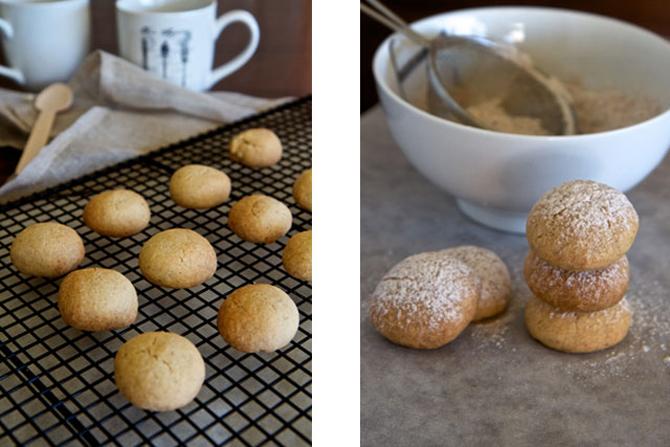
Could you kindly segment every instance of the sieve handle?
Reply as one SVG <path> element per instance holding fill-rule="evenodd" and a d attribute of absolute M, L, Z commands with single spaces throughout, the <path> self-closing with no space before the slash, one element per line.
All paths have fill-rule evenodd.
<path fill-rule="evenodd" d="M 397 15 L 377 0 L 367 0 L 370 5 L 364 3 L 360 3 L 361 11 L 373 19 L 385 26 L 393 30 L 401 33 L 418 45 L 426 48 L 430 47 L 430 41 L 420 34 L 410 28 L 408 24 Z"/>

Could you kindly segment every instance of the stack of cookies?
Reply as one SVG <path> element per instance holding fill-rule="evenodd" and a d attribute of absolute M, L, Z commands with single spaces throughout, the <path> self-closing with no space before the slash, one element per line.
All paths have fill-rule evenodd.
<path fill-rule="evenodd" d="M 527 221 L 527 236 L 530 247 L 524 270 L 525 279 L 534 296 L 527 304 L 525 315 L 526 326 L 532 336 L 548 347 L 565 352 L 581 353 L 598 351 L 616 345 L 627 335 L 631 322 L 631 312 L 625 297 L 629 282 L 629 266 L 626 254 L 634 242 L 639 224 L 637 213 L 624 194 L 606 185 L 591 181 L 578 180 L 565 183 L 545 194 L 532 208 Z"/>

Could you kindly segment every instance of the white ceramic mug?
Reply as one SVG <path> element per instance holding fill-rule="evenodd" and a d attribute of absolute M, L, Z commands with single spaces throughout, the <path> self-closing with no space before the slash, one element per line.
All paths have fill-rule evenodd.
<path fill-rule="evenodd" d="M 246 11 L 234 10 L 216 18 L 216 0 L 118 0 L 116 4 L 119 50 L 122 57 L 166 80 L 181 86 L 195 90 L 206 90 L 220 80 L 242 67 L 254 54 L 259 42 L 259 27 L 253 16 Z M 235 22 L 240 22 L 247 26 L 251 35 L 249 42 L 245 49 L 230 61 L 212 70 L 215 48 L 215 42 L 219 35 L 226 27 Z"/>
<path fill-rule="evenodd" d="M 10 78 L 31 90 L 38 90 L 51 83 L 68 80 L 89 52 L 90 40 L 90 25 L 89 0 L 0 0 L 0 33 L 2 37 L 4 53 L 8 66 L 0 66 L 0 75 Z"/>

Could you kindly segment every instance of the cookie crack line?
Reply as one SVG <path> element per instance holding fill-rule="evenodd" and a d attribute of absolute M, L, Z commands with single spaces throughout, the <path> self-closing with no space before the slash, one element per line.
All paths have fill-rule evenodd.
<path fill-rule="evenodd" d="M 416 281 L 416 278 L 409 276 L 386 276 L 388 277 L 383 277 L 380 281 L 380 282 L 399 281 L 409 281 L 411 282 Z"/>
<path fill-rule="evenodd" d="M 153 340 L 152 345 L 143 350 L 143 352 L 147 354 L 150 357 L 157 362 L 164 364 L 167 367 L 171 374 L 174 374 L 174 370 L 171 364 L 166 360 L 159 355 L 152 351 L 152 350 L 156 345 L 156 341 L 158 340 Z"/>

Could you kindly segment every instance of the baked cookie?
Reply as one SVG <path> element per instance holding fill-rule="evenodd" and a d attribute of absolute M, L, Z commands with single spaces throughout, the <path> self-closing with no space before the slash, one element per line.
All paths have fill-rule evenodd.
<path fill-rule="evenodd" d="M 85 254 L 85 248 L 82 240 L 75 230 L 67 226 L 54 222 L 45 222 L 30 225 L 21 231 L 13 241 L 10 250 L 10 257 L 13 264 L 20 272 L 26 275 L 49 278 L 55 278 L 63 275 L 73 270 L 83 261 Z"/>
<path fill-rule="evenodd" d="M 548 347 L 560 351 L 572 353 L 585 353 L 597 351 L 611 347 L 619 343 L 627 335 L 632 319 L 632 315 L 626 300 L 624 299 L 614 306 L 603 310 L 592 312 L 565 312 L 553 307 L 536 297 L 532 297 L 526 306 L 525 315 L 525 322 L 530 335 Z"/>
<path fill-rule="evenodd" d="M 196 396 L 200 390 L 205 378 L 205 365 L 201 355 L 195 345 L 186 338 L 176 334 L 167 332 L 149 332 L 138 335 L 125 343 L 119 348 L 114 361 L 114 375 L 116 384 L 121 394 L 137 407 L 151 411 L 168 411 L 180 408 L 190 403 Z"/>
<path fill-rule="evenodd" d="M 411 348 L 424 349 L 438 348 L 454 340 L 467 326 L 475 316 L 480 292 L 479 282 L 466 264 L 456 258 L 440 252 L 427 252 L 406 258 L 389 270 L 379 282 L 370 299 L 370 316 L 372 324 L 384 337 L 397 344 Z"/>
<path fill-rule="evenodd" d="M 143 246 L 139 255 L 139 267 L 146 279 L 152 283 L 162 287 L 179 288 L 188 288 L 196 286 L 211 278 L 217 269 L 217 258 L 214 249 L 206 239 L 194 231 L 180 228 L 163 231 L 152 236 Z"/>
<path fill-rule="evenodd" d="M 272 243 L 283 236 L 290 230 L 292 223 L 292 215 L 288 207 L 281 202 L 271 197 L 260 194 L 254 194 L 243 198 L 232 206 L 228 218 L 228 224 L 232 231 L 242 239 L 250 242 L 267 244 Z"/>
<path fill-rule="evenodd" d="M 606 185 L 591 181 L 577 180 L 565 183 L 543 195 L 530 211 L 527 223 L 527 238 L 530 246 L 540 258 L 558 267 L 568 270 L 587 270 L 604 268 L 620 259 L 630 248 L 637 234 L 639 223 L 636 211 L 624 194 Z"/>
<path fill-rule="evenodd" d="M 229 178 L 224 172 L 208 166 L 194 164 L 181 167 L 172 175 L 169 186 L 171 198 L 179 205 L 185 208 L 196 209 L 208 209 L 219 205 L 223 203 L 228 199 L 231 189 L 231 183 Z"/>
<path fill-rule="evenodd" d="M 606 309 L 618 303 L 624 296 L 627 290 L 629 282 L 629 266 L 626 255 L 613 264 L 603 269 L 582 271 L 571 271 L 558 268 L 544 261 L 531 250 L 526 257 L 524 269 L 524 274 L 527 284 L 534 295 L 552 306 L 564 311 L 574 311 L 591 312 Z"/>
<path fill-rule="evenodd" d="M 236 349 L 243 352 L 272 352 L 280 349 L 290 343 L 297 331 L 299 323 L 299 314 L 296 306 L 286 293 L 276 287 L 266 284 L 247 285 L 237 289 L 226 298 L 220 308 L 218 316 L 218 328 L 225 341 Z"/>
<path fill-rule="evenodd" d="M 298 206 L 306 210 L 311 211 L 312 209 L 312 169 L 308 169 L 301 173 L 297 178 L 293 186 L 293 197 Z"/>
<path fill-rule="evenodd" d="M 136 320 L 138 308 L 138 299 L 135 289 L 130 281 L 122 274 L 114 270 L 102 268 L 87 268 L 70 272 L 61 283 L 58 295 L 58 307 L 61 315 L 66 324 L 82 331 L 104 331 L 126 327 Z"/>
<path fill-rule="evenodd" d="M 496 315 L 504 311 L 508 304 L 510 299 L 512 283 L 509 272 L 505 264 L 493 251 L 478 246 L 461 246 L 443 250 L 444 254 L 457 258 L 468 266 L 481 284 L 481 289 L 476 311 L 473 321 L 479 321 Z"/>
<path fill-rule="evenodd" d="M 255 128 L 249 129 L 238 134 L 231 140 L 229 148 L 231 159 L 249 167 L 256 168 L 268 167 L 278 163 L 282 155 L 282 143 L 274 132 L 265 128 Z"/>
<path fill-rule="evenodd" d="M 308 230 L 296 234 L 291 237 L 283 251 L 282 259 L 284 268 L 291 276 L 302 280 L 311 281 L 312 275 L 312 231 Z"/>
<path fill-rule="evenodd" d="M 145 199 L 136 192 L 124 189 L 117 189 L 103 192 L 92 197 L 86 205 L 83 214 L 84 223 L 95 232 L 104 236 L 119 237 L 126 237 L 138 233 L 148 226 L 151 216 L 150 209 Z"/>

